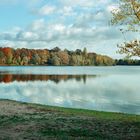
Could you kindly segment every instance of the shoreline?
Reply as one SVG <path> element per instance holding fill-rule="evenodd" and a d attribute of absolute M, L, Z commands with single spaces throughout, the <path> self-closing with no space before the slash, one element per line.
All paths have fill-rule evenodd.
<path fill-rule="evenodd" d="M 58 106 L 48 105 L 37 103 L 32 103 L 24 101 L 21 101 L 9 99 L 0 99 L 0 102 L 13 102 L 25 105 L 30 105 L 36 107 L 50 108 L 51 110 L 51 108 L 55 109 L 53 108 L 63 111 L 68 111 L 78 113 L 82 112 L 83 114 L 84 112 L 84 115 L 89 115 L 91 116 L 97 114 L 102 114 L 111 115 L 115 115 L 120 116 L 118 115 L 127 116 L 135 117 L 133 116 L 140 117 L 140 114 L 136 114 L 124 112 L 117 112 L 113 111 L 115 112 L 109 111 L 95 110 L 83 108 L 76 108 L 68 107 Z M 85 114 L 86 112 L 88 114 Z"/>
<path fill-rule="evenodd" d="M 13 139 L 17 138 L 24 139 L 94 139 L 92 138 L 99 139 L 136 139 L 140 137 L 139 131 L 140 129 L 140 115 L 125 114 L 121 113 L 104 112 L 96 111 L 81 109 L 77 109 L 58 107 L 36 104 L 31 103 L 19 102 L 11 100 L 0 99 L 0 139 Z"/>

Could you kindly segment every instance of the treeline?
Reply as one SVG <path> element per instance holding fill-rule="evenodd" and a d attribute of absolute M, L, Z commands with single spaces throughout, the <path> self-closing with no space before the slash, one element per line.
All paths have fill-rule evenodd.
<path fill-rule="evenodd" d="M 84 50 L 77 49 L 74 51 L 70 51 L 66 49 L 64 50 L 59 49 L 61 48 L 55 47 L 55 48 L 50 50 L 46 49 L 28 49 L 24 48 L 20 49 L 15 49 L 8 47 L 3 47 L 5 48 L 0 48 L 0 65 L 42 65 L 65 66 L 69 65 L 72 66 L 81 66 L 85 65 L 90 66 L 104 66 L 115 65 L 115 60 L 107 56 L 99 55 L 95 53 L 88 53 L 86 48 L 82 49 Z"/>
<path fill-rule="evenodd" d="M 137 66 L 135 65 L 140 65 L 140 60 L 134 59 L 118 59 L 120 60 L 115 60 L 116 65 L 132 65 Z"/>

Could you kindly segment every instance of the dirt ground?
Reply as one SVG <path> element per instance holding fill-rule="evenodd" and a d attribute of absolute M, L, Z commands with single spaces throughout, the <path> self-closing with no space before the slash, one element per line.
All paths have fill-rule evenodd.
<path fill-rule="evenodd" d="M 56 140 L 79 139 L 79 140 L 83 139 L 89 140 L 87 139 L 110 140 L 126 140 L 135 140 L 140 139 L 140 116 L 133 115 L 129 115 L 108 113 L 103 113 L 91 111 L 80 110 L 72 109 L 68 109 L 53 107 L 22 103 L 14 101 L 4 100 L 0 100 L 0 140 L 24 140 L 22 139 L 43 140 L 49 139 Z"/>

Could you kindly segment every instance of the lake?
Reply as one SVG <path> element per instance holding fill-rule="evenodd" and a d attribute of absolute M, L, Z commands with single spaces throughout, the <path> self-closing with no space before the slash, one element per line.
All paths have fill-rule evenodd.
<path fill-rule="evenodd" d="M 68 66 L 64 67 L 42 66 L 0 66 L 0 99 L 9 99 L 26 102 L 43 104 L 47 105 L 74 108 L 88 109 L 93 110 L 115 112 L 120 112 L 134 114 L 140 114 L 140 66 L 123 66 L 101 67 L 85 67 L 87 66 L 79 67 L 72 67 Z"/>

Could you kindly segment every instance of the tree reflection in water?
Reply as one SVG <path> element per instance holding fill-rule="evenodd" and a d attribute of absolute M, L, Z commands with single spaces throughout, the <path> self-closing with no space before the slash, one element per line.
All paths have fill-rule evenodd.
<path fill-rule="evenodd" d="M 56 82 L 54 83 L 59 83 L 61 81 L 66 81 L 71 79 L 75 79 L 77 81 L 83 81 L 83 83 L 86 83 L 86 79 L 91 77 L 92 78 L 96 77 L 96 75 L 41 75 L 25 74 L 0 74 L 0 82 L 9 83 L 15 81 L 24 81 L 22 82 L 31 81 L 48 81 L 48 80 Z"/>

